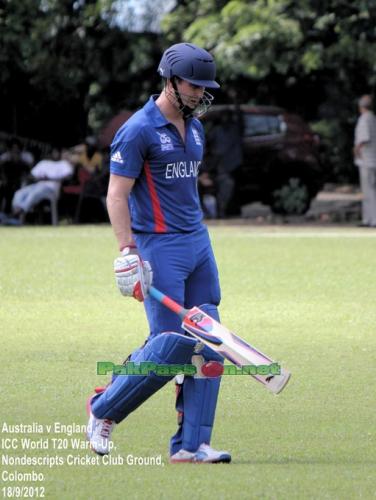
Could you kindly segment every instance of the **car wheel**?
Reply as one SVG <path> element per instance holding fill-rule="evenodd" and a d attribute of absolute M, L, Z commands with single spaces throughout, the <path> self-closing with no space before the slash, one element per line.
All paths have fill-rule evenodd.
<path fill-rule="evenodd" d="M 297 177 L 290 177 L 273 190 L 271 194 L 271 207 L 274 213 L 288 215 L 302 215 L 308 210 L 311 202 L 311 196 L 307 184 L 301 179 Z"/>

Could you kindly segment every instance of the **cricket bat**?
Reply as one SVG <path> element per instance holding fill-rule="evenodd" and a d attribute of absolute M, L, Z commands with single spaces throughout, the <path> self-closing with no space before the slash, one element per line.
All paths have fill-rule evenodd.
<path fill-rule="evenodd" d="M 246 365 L 262 366 L 278 365 L 273 360 L 232 332 L 223 325 L 212 318 L 198 307 L 193 307 L 189 311 L 152 286 L 149 289 L 149 295 L 178 315 L 182 320 L 182 326 L 184 330 L 235 365 L 240 368 Z M 279 373 L 274 374 L 269 372 L 266 376 L 258 373 L 250 375 L 257 381 L 262 384 L 274 394 L 280 393 L 289 381 L 291 373 L 280 366 Z"/>

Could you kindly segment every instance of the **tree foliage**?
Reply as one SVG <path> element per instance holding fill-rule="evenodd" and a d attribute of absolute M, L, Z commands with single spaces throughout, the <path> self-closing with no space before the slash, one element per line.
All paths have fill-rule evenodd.
<path fill-rule="evenodd" d="M 162 36 L 145 29 L 157 19 L 160 3 L 153 0 L 138 0 L 143 6 L 141 18 L 133 0 L 0 0 L 0 129 L 52 142 L 71 144 L 83 138 L 92 127 L 95 131 L 103 120 L 122 108 L 136 108 L 159 86 L 159 78 L 155 71 L 162 49 L 172 42 L 191 41 L 212 50 L 218 64 L 218 79 L 223 83 L 216 100 L 276 104 L 298 112 L 311 121 L 322 135 L 327 148 L 327 159 L 335 173 L 344 173 L 351 168 L 351 144 L 356 111 L 356 96 L 366 92 L 375 93 L 376 81 L 375 43 L 376 39 L 376 0 L 359 0 L 355 2 L 334 0 L 177 0 L 175 8 L 164 18 Z M 119 13 L 119 4 L 123 10 L 123 17 Z"/>
<path fill-rule="evenodd" d="M 376 1 L 345 2 L 341 0 L 298 0 L 231 0 L 226 2 L 213 0 L 197 0 L 187 3 L 182 1 L 173 12 L 165 17 L 163 26 L 169 40 L 184 39 L 206 47 L 215 54 L 223 79 L 241 75 L 261 80 L 271 74 L 278 74 L 286 76 L 300 76 L 311 75 L 321 70 L 342 70 L 338 75 L 341 81 L 346 81 L 346 72 L 359 63 L 374 68 L 374 45 L 376 38 L 376 28 L 373 22 L 376 18 Z M 373 72 L 370 83 L 375 84 L 376 73 Z"/>
<path fill-rule="evenodd" d="M 106 117 L 114 113 L 120 107 L 136 107 L 159 81 L 155 71 L 156 59 L 160 56 L 159 36 L 152 33 L 134 33 L 114 22 L 116 18 L 115 2 L 102 0 L 6 0 L 0 3 L 0 104 L 2 111 L 0 118 L 0 128 L 7 131 L 63 144 L 71 144 L 83 138 L 89 130 L 89 124 L 95 127 Z"/>
<path fill-rule="evenodd" d="M 179 2 L 175 10 L 164 19 L 164 32 L 170 41 L 184 40 L 204 46 L 214 53 L 218 64 L 219 76 L 228 97 L 236 95 L 240 101 L 253 100 L 282 105 L 299 112 L 311 120 L 320 120 L 319 129 L 327 132 L 327 139 L 333 141 L 330 154 L 334 170 L 344 164 L 352 169 L 350 157 L 353 125 L 356 112 L 356 97 L 363 92 L 374 92 L 376 81 L 375 43 L 376 39 L 376 0 L 350 2 L 339 0 L 232 0 L 224 2 L 213 0 L 196 0 L 191 2 Z"/>

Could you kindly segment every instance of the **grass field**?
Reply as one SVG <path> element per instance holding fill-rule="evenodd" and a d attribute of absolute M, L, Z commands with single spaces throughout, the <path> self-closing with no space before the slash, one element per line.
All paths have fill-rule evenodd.
<path fill-rule="evenodd" d="M 20 441 L 28 435 L 1 433 L 0 438 L 17 438 L 18 449 L 2 450 L 3 456 L 61 457 L 65 464 L 53 467 L 18 465 L 0 467 L 9 473 L 33 471 L 44 474 L 44 482 L 2 482 L 0 487 L 45 486 L 45 498 L 54 499 L 207 499 L 347 499 L 376 497 L 375 381 L 376 369 L 376 233 L 371 230 L 351 229 L 213 227 L 211 233 L 220 272 L 223 298 L 220 309 L 223 322 L 243 337 L 285 365 L 294 374 L 284 393 L 274 397 L 248 377 L 223 377 L 212 444 L 217 448 L 228 449 L 233 455 L 232 465 L 169 465 L 168 460 L 168 439 L 175 430 L 174 389 L 170 383 L 134 413 L 114 431 L 115 456 L 162 456 L 164 466 L 118 465 L 66 465 L 67 456 L 95 456 L 86 450 L 72 450 L 70 440 L 58 442 L 64 449 L 54 449 L 52 439 L 67 438 L 64 434 L 47 432 L 47 424 L 86 424 L 85 401 L 94 386 L 107 382 L 107 378 L 96 375 L 96 362 L 104 360 L 121 362 L 128 353 L 142 342 L 148 330 L 141 303 L 121 297 L 115 287 L 111 263 L 116 251 L 115 241 L 109 226 L 78 227 L 0 228 L 1 430 L 4 424 L 38 423 L 43 426 L 43 433 L 30 435 L 35 441 L 47 438 L 48 449 L 23 450 Z"/>

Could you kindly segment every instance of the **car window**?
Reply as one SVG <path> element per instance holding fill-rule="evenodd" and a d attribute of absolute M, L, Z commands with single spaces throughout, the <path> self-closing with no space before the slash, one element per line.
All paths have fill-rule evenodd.
<path fill-rule="evenodd" d="M 256 136 L 276 134 L 282 133 L 282 130 L 280 118 L 277 116 L 271 115 L 249 114 L 244 114 L 244 136 Z"/>

